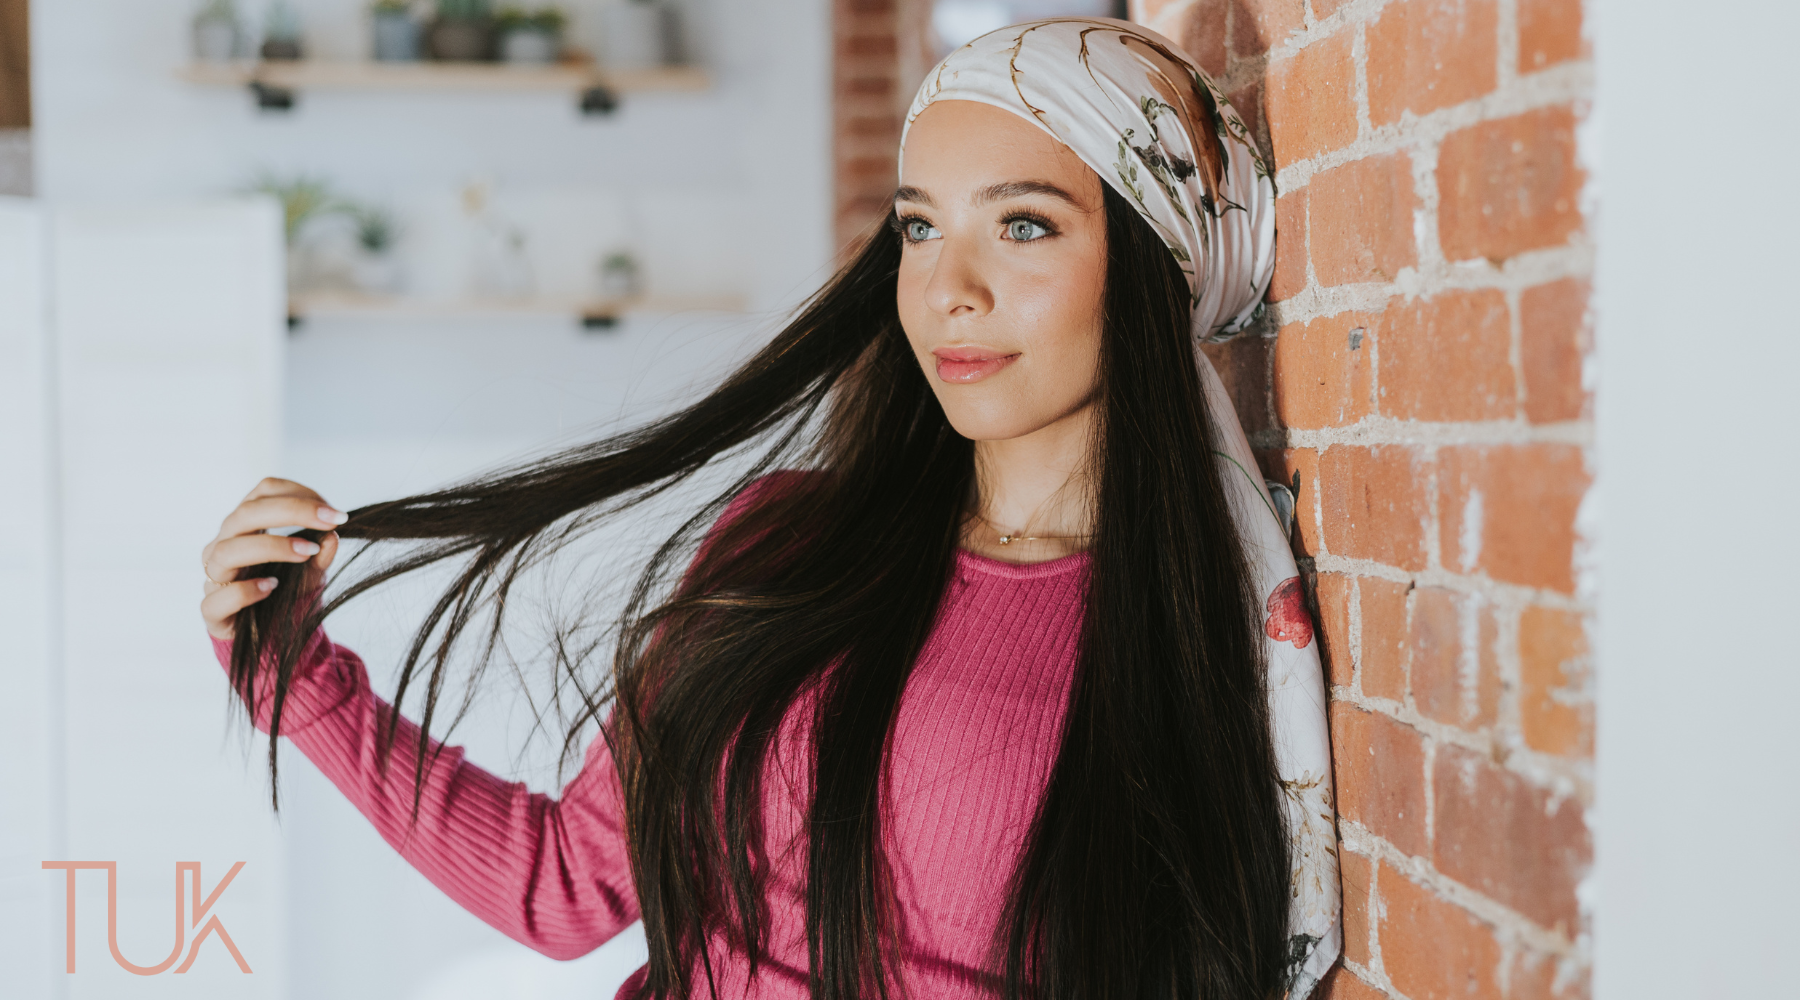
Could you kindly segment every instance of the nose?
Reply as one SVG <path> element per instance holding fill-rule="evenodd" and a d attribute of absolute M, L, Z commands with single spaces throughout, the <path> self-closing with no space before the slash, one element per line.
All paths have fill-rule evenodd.
<path fill-rule="evenodd" d="M 924 291 L 927 307 L 948 318 L 983 317 L 993 309 L 994 301 L 992 290 L 982 277 L 978 252 L 946 236 L 941 239 L 931 275 Z"/>

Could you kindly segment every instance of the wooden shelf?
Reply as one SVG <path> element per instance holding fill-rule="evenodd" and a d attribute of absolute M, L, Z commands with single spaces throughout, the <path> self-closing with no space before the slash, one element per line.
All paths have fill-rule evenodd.
<path fill-rule="evenodd" d="M 692 311 L 743 312 L 746 306 L 741 296 L 677 298 L 640 297 L 628 299 L 565 299 L 537 297 L 517 299 L 425 299 L 402 296 L 382 296 L 345 293 L 315 293 L 290 296 L 288 309 L 290 326 L 311 318 L 330 319 L 385 318 L 409 320 L 493 317 L 562 316 L 577 318 L 587 327 L 608 327 L 622 315 L 634 313 L 674 313 Z"/>
<path fill-rule="evenodd" d="M 677 66 L 638 70 L 607 70 L 591 64 L 528 65 L 468 62 L 391 62 L 302 60 L 296 61 L 245 61 L 226 63 L 193 63 L 177 71 L 178 78 L 203 86 L 245 87 L 253 84 L 293 91 L 317 89 L 387 91 L 503 91 L 578 92 L 599 86 L 616 92 L 701 91 L 710 87 L 710 76 L 698 67 Z"/>

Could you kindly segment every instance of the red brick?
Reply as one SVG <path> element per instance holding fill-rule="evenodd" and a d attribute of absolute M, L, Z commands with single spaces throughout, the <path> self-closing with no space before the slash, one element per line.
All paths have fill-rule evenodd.
<path fill-rule="evenodd" d="M 1534 424 L 1580 419 L 1588 413 L 1589 396 L 1582 387 L 1582 364 L 1591 344 L 1588 317 L 1590 286 L 1585 279 L 1567 279 L 1525 290 L 1521 295 L 1520 310 L 1521 338 L 1521 364 L 1525 386 L 1524 413 Z"/>
<path fill-rule="evenodd" d="M 1312 7 L 1316 18 L 1323 19 L 1335 13 L 1338 8 L 1349 2 L 1349 0 L 1312 0 Z"/>
<path fill-rule="evenodd" d="M 1385 971 L 1397 990 L 1410 1000 L 1497 1000 L 1501 995 L 1497 980 L 1503 954 L 1490 928 L 1465 911 L 1383 864 L 1377 876 L 1382 905 L 1378 933 Z"/>
<path fill-rule="evenodd" d="M 1143 24 L 1150 24 L 1164 9 L 1178 0 L 1130 0 L 1130 17 L 1133 21 Z"/>
<path fill-rule="evenodd" d="M 1574 590 L 1575 515 L 1591 480 L 1577 445 L 1543 444 L 1444 448 L 1438 459 L 1440 550 L 1446 568 L 1486 572 L 1492 579 L 1570 593 Z"/>
<path fill-rule="evenodd" d="M 1231 398 L 1244 431 L 1248 435 L 1272 426 L 1269 416 L 1268 368 L 1270 348 L 1267 338 L 1249 334 L 1220 343 L 1203 343 L 1200 348 L 1212 363 Z"/>
<path fill-rule="evenodd" d="M 1354 579 L 1344 574 L 1322 571 L 1317 577 L 1316 590 L 1321 625 L 1320 652 L 1326 662 L 1331 684 L 1335 687 L 1348 687 L 1352 684 L 1354 663 L 1350 643 L 1350 602 Z"/>
<path fill-rule="evenodd" d="M 872 34 L 868 35 L 852 35 L 839 38 L 839 51 L 842 56 L 855 57 L 894 57 L 897 52 L 897 40 L 893 34 Z"/>
<path fill-rule="evenodd" d="M 1373 874 L 1372 860 L 1339 847 L 1338 855 L 1342 896 L 1343 952 L 1345 960 L 1367 966 L 1371 960 L 1369 914 Z"/>
<path fill-rule="evenodd" d="M 862 177 L 885 176 L 891 185 L 896 174 L 895 158 L 891 157 L 859 157 L 842 160 L 839 164 L 839 172 L 854 177 Z"/>
<path fill-rule="evenodd" d="M 1399 418 L 1432 421 L 1479 421 L 1513 417 L 1517 409 L 1517 387 L 1511 360 L 1510 314 L 1503 292 L 1493 290 L 1451 291 L 1388 308 L 1381 325 L 1380 406 L 1383 414 Z"/>
<path fill-rule="evenodd" d="M 1315 276 L 1321 285 L 1329 286 L 1357 282 L 1391 282 L 1401 270 L 1418 262 L 1414 235 L 1414 216 L 1419 204 L 1414 185 L 1410 158 L 1404 152 L 1363 158 L 1315 175 L 1309 186 L 1309 244 Z"/>
<path fill-rule="evenodd" d="M 1407 687 L 1408 599 L 1414 588 L 1411 584 L 1394 582 L 1374 577 L 1360 577 L 1358 582 L 1361 635 L 1361 691 L 1368 696 L 1403 701 Z"/>
<path fill-rule="evenodd" d="M 1433 774 L 1434 828 L 1433 863 L 1438 871 L 1527 916 L 1544 927 L 1572 935 L 1578 927 L 1576 887 L 1592 860 L 1591 841 L 1581 805 L 1572 799 L 1553 800 L 1549 792 L 1500 767 L 1486 757 L 1450 744 L 1439 747 Z"/>
<path fill-rule="evenodd" d="M 1373 318 L 1367 314 L 1351 312 L 1283 326 L 1276 337 L 1272 383 L 1278 425 L 1290 428 L 1319 428 L 1355 424 L 1369 413 Z"/>
<path fill-rule="evenodd" d="M 1333 967 L 1319 985 L 1313 995 L 1321 1000 L 1387 1000 L 1387 995 L 1358 978 L 1352 971 L 1340 965 Z"/>
<path fill-rule="evenodd" d="M 1227 43 L 1228 35 L 1228 0 L 1199 0 L 1182 15 L 1181 31 L 1167 32 L 1202 69 L 1208 76 L 1216 79 L 1225 75 L 1228 63 Z M 1160 10 L 1162 1 L 1145 5 Z M 1153 14 L 1137 18 L 1148 23 Z"/>
<path fill-rule="evenodd" d="M 1493 646 L 1497 631 L 1492 610 L 1476 603 L 1479 599 L 1438 588 L 1419 588 L 1415 593 L 1411 617 L 1409 677 L 1416 707 L 1423 715 L 1448 724 L 1475 727 L 1491 725 L 1497 716 L 1500 686 Z M 1465 622 L 1472 619 L 1475 635 L 1464 637 Z M 1475 640 L 1475 649 L 1465 649 L 1465 638 Z"/>
<path fill-rule="evenodd" d="M 1497 38 L 1497 0 L 1402 0 L 1387 5 L 1365 32 L 1367 87 L 1371 123 L 1379 125 L 1397 122 L 1405 111 L 1421 114 L 1483 96 L 1496 86 Z"/>
<path fill-rule="evenodd" d="M 1352 57 L 1353 32 L 1343 31 L 1299 50 L 1293 56 L 1273 62 L 1268 69 L 1268 113 L 1271 139 L 1276 162 L 1285 166 L 1349 144 L 1357 135 L 1355 99 L 1355 68 Z"/>
<path fill-rule="evenodd" d="M 1320 456 L 1320 475 L 1324 545 L 1329 553 L 1354 558 L 1364 558 L 1411 571 L 1425 569 L 1424 527 L 1428 517 L 1426 491 L 1430 463 L 1408 447 L 1393 445 L 1369 447 L 1337 445 L 1326 449 Z"/>
<path fill-rule="evenodd" d="M 1307 286 L 1307 215 L 1308 189 L 1303 187 L 1297 191 L 1282 194 L 1276 201 L 1276 263 L 1267 294 L 1267 301 L 1275 302 L 1290 298 L 1302 291 Z"/>
<path fill-rule="evenodd" d="M 1368 712 L 1341 702 L 1331 705 L 1331 729 L 1335 784 L 1340 815 L 1360 824 L 1408 854 L 1421 855 L 1428 849 L 1425 833 L 1424 750 L 1420 733 L 1386 715 Z"/>
<path fill-rule="evenodd" d="M 895 83 L 894 78 L 883 76 L 868 76 L 864 77 L 853 77 L 839 82 L 840 94 L 889 97 L 893 94 Z"/>
<path fill-rule="evenodd" d="M 902 122 L 899 116 L 886 117 L 856 116 L 845 121 L 842 126 L 842 133 L 859 136 L 876 136 L 892 138 L 897 144 L 901 130 Z"/>
<path fill-rule="evenodd" d="M 1534 111 L 1506 119 L 1481 123 L 1448 135 L 1441 146 L 1437 175 L 1440 189 L 1439 235 L 1445 258 L 1452 261 L 1484 258 L 1497 263 L 1523 252 L 1566 244 L 1583 226 L 1578 200 L 1584 176 L 1576 161 L 1575 116 L 1571 107 L 1563 106 Z"/>
<path fill-rule="evenodd" d="M 1588 55 L 1588 48 L 1582 38 L 1582 4 L 1568 0 L 1518 0 L 1519 73 L 1528 73 Z"/>
<path fill-rule="evenodd" d="M 1234 0 L 1231 11 L 1231 48 L 1239 57 L 1260 55 L 1283 41 L 1293 32 L 1301 27 L 1304 19 L 1305 0 Z"/>
<path fill-rule="evenodd" d="M 1588 643 L 1581 614 L 1536 606 L 1526 608 L 1520 618 L 1518 643 L 1521 674 L 1520 709 L 1522 735 L 1527 745 L 1546 754 L 1585 757 L 1593 755 L 1594 721 L 1590 682 L 1591 666 Z"/>

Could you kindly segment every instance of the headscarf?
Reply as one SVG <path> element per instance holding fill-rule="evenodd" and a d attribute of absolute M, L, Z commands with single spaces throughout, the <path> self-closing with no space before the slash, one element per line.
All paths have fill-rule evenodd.
<path fill-rule="evenodd" d="M 950 54 L 924 79 L 907 116 L 907 128 L 927 106 L 942 100 L 970 100 L 1013 112 L 1058 139 L 1131 203 L 1161 237 L 1188 277 L 1195 342 L 1224 339 L 1254 320 L 1274 267 L 1274 189 L 1270 171 L 1230 102 L 1174 43 L 1147 28 L 1122 20 L 1068 17 L 1025 22 L 985 34 Z M 1208 359 L 1196 348 L 1195 355 L 1217 436 L 1213 445 L 1263 610 L 1272 732 L 1288 827 L 1294 891 L 1288 919 L 1287 997 L 1296 1000 L 1307 996 L 1341 953 L 1340 899 L 1324 683 L 1314 630 L 1289 542 L 1287 519 L 1274 501 L 1286 491 L 1265 485 L 1228 394 Z"/>

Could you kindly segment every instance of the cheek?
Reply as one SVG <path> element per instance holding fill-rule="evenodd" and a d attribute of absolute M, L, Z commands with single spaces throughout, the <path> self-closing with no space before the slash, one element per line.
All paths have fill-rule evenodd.
<path fill-rule="evenodd" d="M 1085 255 L 1071 256 L 1053 266 L 1012 269 L 996 276 L 995 290 L 1005 322 L 1025 356 L 982 392 L 940 393 L 953 424 L 964 435 L 975 439 L 1002 440 L 1029 434 L 1075 412 L 1091 400 L 1097 383 L 1101 333 L 1100 310 L 1104 287 L 1101 264 Z"/>
<path fill-rule="evenodd" d="M 1023 374 L 1029 374 L 1028 405 L 1062 411 L 1080 404 L 1091 394 L 1097 373 L 1104 288 L 1103 260 L 1086 253 L 1046 273 L 1020 274 L 1011 296 L 1016 321 L 1033 362 Z"/>

